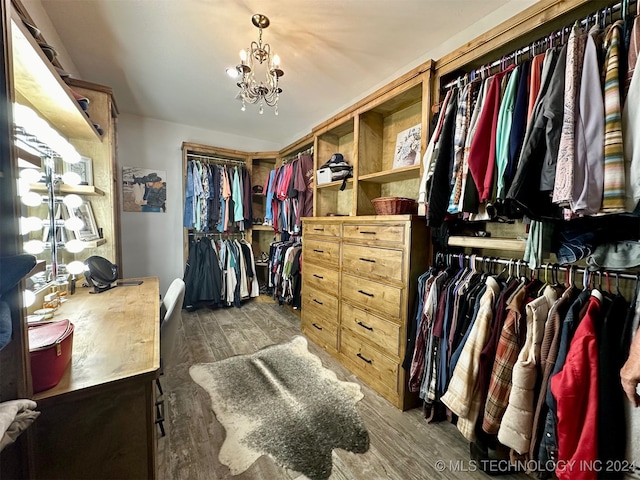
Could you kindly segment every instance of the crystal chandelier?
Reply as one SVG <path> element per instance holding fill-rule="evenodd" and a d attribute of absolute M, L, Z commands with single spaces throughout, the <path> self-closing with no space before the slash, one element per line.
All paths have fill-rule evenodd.
<path fill-rule="evenodd" d="M 259 30 L 259 37 L 258 42 L 253 41 L 248 49 L 240 50 L 241 63 L 234 67 L 227 68 L 227 74 L 233 78 L 240 78 L 237 84 L 240 89 L 237 97 L 242 100 L 242 111 L 246 111 L 246 103 L 253 104 L 259 103 L 259 113 L 263 115 L 265 102 L 268 106 L 275 107 L 274 113 L 278 116 L 278 106 L 279 94 L 283 91 L 279 86 L 279 78 L 285 75 L 279 64 L 280 60 L 277 54 L 272 55 L 270 45 L 262 42 L 262 31 L 269 26 L 270 22 L 266 15 L 256 14 L 252 16 L 252 22 Z M 266 73 L 262 80 L 256 80 L 255 68 L 266 63 Z"/>

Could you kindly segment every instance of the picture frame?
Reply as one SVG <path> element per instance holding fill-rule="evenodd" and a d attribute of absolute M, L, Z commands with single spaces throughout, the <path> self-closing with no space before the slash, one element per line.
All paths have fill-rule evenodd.
<path fill-rule="evenodd" d="M 74 164 L 63 162 L 63 173 L 74 172 L 80 175 L 81 181 L 80 185 L 94 185 L 93 176 L 92 159 L 88 157 L 80 156 L 81 160 Z"/>
<path fill-rule="evenodd" d="M 52 223 L 55 224 L 59 220 L 64 220 L 64 215 L 62 211 L 61 204 L 56 207 L 55 219 L 53 223 L 48 215 L 47 222 L 43 224 L 42 235 L 42 241 L 46 243 L 53 239 L 50 238 L 50 231 Z M 55 242 L 66 242 L 68 235 L 65 227 L 58 226 L 54 228 L 56 233 L 55 238 Z"/>
<path fill-rule="evenodd" d="M 396 146 L 394 154 L 393 169 L 415 165 L 420 162 L 421 124 L 418 124 L 414 126 L 402 131 L 397 135 Z"/>
<path fill-rule="evenodd" d="M 72 217 L 78 217 L 83 221 L 84 225 L 81 229 L 71 230 L 74 238 L 83 241 L 92 241 L 100 238 L 99 232 L 93 211 L 90 202 L 84 202 L 79 207 L 74 208 L 64 205 L 65 220 Z"/>

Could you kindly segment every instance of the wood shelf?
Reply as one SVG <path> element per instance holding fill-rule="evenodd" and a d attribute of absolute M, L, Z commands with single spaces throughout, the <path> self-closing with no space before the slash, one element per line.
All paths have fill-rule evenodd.
<path fill-rule="evenodd" d="M 83 195 L 88 196 L 104 196 L 105 192 L 99 188 L 95 186 L 91 185 L 79 185 L 75 186 L 63 184 L 56 188 L 56 193 L 71 194 Z M 37 192 L 47 192 L 46 184 L 41 183 L 36 184 L 30 184 L 30 190 Z"/>
<path fill-rule="evenodd" d="M 255 265 L 259 267 L 268 267 L 268 262 L 257 261 L 256 263 L 255 261 Z"/>
<path fill-rule="evenodd" d="M 19 146 L 17 146 L 18 156 L 18 168 L 29 168 L 42 169 L 42 161 L 41 157 L 30 152 Z"/>
<path fill-rule="evenodd" d="M 524 253 L 526 245 L 526 241 L 522 240 L 503 238 L 479 237 L 455 236 L 450 236 L 448 242 L 449 246 L 454 246 L 470 248 L 475 248 L 512 251 L 517 252 Z"/>
<path fill-rule="evenodd" d="M 367 174 L 359 177 L 359 181 L 364 181 L 374 183 L 386 183 L 411 179 L 419 178 L 420 174 L 420 164 L 404 167 Z"/>
<path fill-rule="evenodd" d="M 261 231 L 273 231 L 273 227 L 268 225 L 252 225 L 252 230 Z"/>
<path fill-rule="evenodd" d="M 343 180 L 338 180 L 340 181 L 336 181 L 325 184 L 319 185 L 318 184 L 316 188 L 321 189 L 338 190 L 342 186 Z M 347 184 L 346 188 L 351 188 L 353 183 L 353 180 L 354 179 L 350 178 L 347 180 Z"/>
<path fill-rule="evenodd" d="M 87 116 L 73 96 L 70 89 L 62 80 L 24 25 L 17 13 L 13 9 L 11 21 L 13 56 L 13 61 L 16 101 L 27 105 L 33 108 L 58 131 L 65 137 L 87 140 L 100 140 L 101 137 Z"/>
<path fill-rule="evenodd" d="M 91 241 L 83 241 L 85 248 L 95 248 L 99 246 L 103 245 L 107 243 L 107 240 L 103 238 Z"/>

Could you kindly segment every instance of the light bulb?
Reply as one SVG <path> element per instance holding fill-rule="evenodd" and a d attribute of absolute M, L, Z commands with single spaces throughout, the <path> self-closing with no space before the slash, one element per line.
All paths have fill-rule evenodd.
<path fill-rule="evenodd" d="M 21 170 L 19 175 L 20 179 L 24 179 L 28 184 L 34 183 L 38 183 L 42 176 L 42 172 L 38 170 L 30 168 L 26 168 Z"/>
<path fill-rule="evenodd" d="M 42 204 L 42 196 L 39 194 L 35 192 L 27 192 L 26 194 L 21 196 L 21 201 L 24 205 L 32 207 L 36 207 Z"/>
<path fill-rule="evenodd" d="M 64 222 L 65 227 L 70 230 L 76 231 L 80 230 L 84 227 L 84 223 L 80 218 L 73 216 L 75 217 L 71 217 Z"/>
<path fill-rule="evenodd" d="M 262 104 L 261 106 L 260 104 L 259 113 L 260 114 L 262 115 L 264 112 Z"/>
<path fill-rule="evenodd" d="M 274 68 L 278 68 L 280 64 L 280 59 L 279 55 L 275 54 L 273 57 L 272 63 Z"/>
<path fill-rule="evenodd" d="M 32 291 L 28 289 L 26 289 L 23 293 L 23 302 L 25 307 L 29 307 L 35 303 L 36 297 L 35 293 Z"/>
<path fill-rule="evenodd" d="M 66 269 L 69 273 L 74 275 L 81 274 L 85 269 L 85 265 L 83 262 L 79 261 L 75 260 L 77 261 L 73 261 L 66 265 Z"/>
<path fill-rule="evenodd" d="M 64 173 L 61 178 L 64 183 L 70 185 L 78 185 L 81 183 L 82 179 L 79 174 L 75 172 L 70 171 L 65 173 Z"/>
<path fill-rule="evenodd" d="M 75 239 L 68 241 L 65 245 L 65 249 L 70 253 L 78 253 L 84 250 L 85 246 L 83 241 Z"/>
<path fill-rule="evenodd" d="M 243 104 L 241 108 L 241 112 L 242 110 L 244 112 L 246 109 L 245 105 Z"/>
<path fill-rule="evenodd" d="M 63 198 L 63 202 L 67 207 L 72 208 L 77 208 L 81 206 L 83 202 L 81 197 L 75 194 L 69 194 L 71 195 L 67 195 Z"/>
<path fill-rule="evenodd" d="M 79 163 L 81 161 L 81 157 L 79 153 L 69 144 L 69 148 L 62 152 L 61 155 L 63 159 L 66 163 L 73 164 Z"/>
<path fill-rule="evenodd" d="M 239 75 L 239 73 L 236 67 L 228 67 L 226 70 L 227 75 L 231 78 L 237 78 Z"/>
<path fill-rule="evenodd" d="M 29 217 L 20 217 L 20 233 L 24 235 L 33 231 L 39 231 L 42 227 L 42 221 L 40 218 L 33 216 Z"/>
<path fill-rule="evenodd" d="M 18 181 L 18 193 L 17 191 L 18 196 L 22 197 L 29 193 L 30 191 L 30 182 L 23 178 L 19 178 Z"/>
<path fill-rule="evenodd" d="M 39 240 L 31 240 L 29 241 L 24 243 L 23 247 L 25 252 L 32 254 L 38 254 L 43 252 L 44 251 L 45 243 Z"/>
<path fill-rule="evenodd" d="M 247 53 L 245 49 L 242 49 L 239 53 L 242 63 L 246 62 L 247 58 Z"/>

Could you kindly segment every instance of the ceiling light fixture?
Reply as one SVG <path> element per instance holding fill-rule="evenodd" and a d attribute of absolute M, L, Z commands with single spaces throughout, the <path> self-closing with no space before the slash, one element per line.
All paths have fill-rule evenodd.
<path fill-rule="evenodd" d="M 240 50 L 241 63 L 234 67 L 227 68 L 227 74 L 232 78 L 241 78 L 237 84 L 240 89 L 238 96 L 242 101 L 242 111 L 246 110 L 246 103 L 252 104 L 259 103 L 259 113 L 263 115 L 265 102 L 268 106 L 275 107 L 274 112 L 278 116 L 278 105 L 279 95 L 282 91 L 278 84 L 284 73 L 280 66 L 279 56 L 271 53 L 271 48 L 268 43 L 262 44 L 262 31 L 270 25 L 270 20 L 264 15 L 256 14 L 252 16 L 252 22 L 259 30 L 259 38 L 258 42 L 253 41 L 248 49 Z M 266 64 L 266 74 L 264 80 L 256 81 L 255 66 Z"/>

